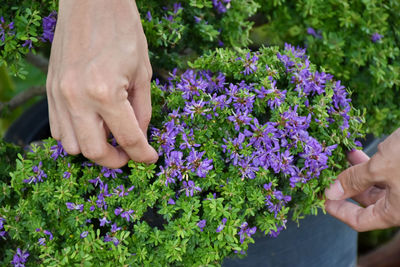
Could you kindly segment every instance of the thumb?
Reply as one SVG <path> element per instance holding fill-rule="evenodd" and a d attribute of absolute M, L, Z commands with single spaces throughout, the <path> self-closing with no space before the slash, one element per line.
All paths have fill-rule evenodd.
<path fill-rule="evenodd" d="M 368 169 L 368 165 L 369 161 L 356 165 L 351 167 L 339 174 L 335 182 L 325 192 L 326 197 L 330 200 L 341 200 L 349 198 L 357 195 L 366 190 L 374 184 L 372 180 L 373 178 L 370 173 Z"/>

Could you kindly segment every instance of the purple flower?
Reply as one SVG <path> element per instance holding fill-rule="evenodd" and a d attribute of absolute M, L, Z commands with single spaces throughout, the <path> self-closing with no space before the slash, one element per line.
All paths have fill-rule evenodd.
<path fill-rule="evenodd" d="M 69 202 L 66 202 L 67 209 L 72 210 L 80 210 L 78 211 L 83 212 L 84 206 L 84 204 L 77 204 Z"/>
<path fill-rule="evenodd" d="M 88 231 L 85 231 L 81 233 L 80 236 L 81 239 L 86 238 L 88 235 Z"/>
<path fill-rule="evenodd" d="M 46 239 L 44 238 L 39 238 L 38 243 L 40 244 L 38 245 L 45 246 L 46 245 L 45 241 L 46 243 Z"/>
<path fill-rule="evenodd" d="M 202 19 L 200 17 L 196 16 L 194 16 L 194 19 L 196 23 L 199 23 Z"/>
<path fill-rule="evenodd" d="M 268 191 L 271 190 L 272 184 L 272 182 L 265 184 L 263 186 L 264 189 Z"/>
<path fill-rule="evenodd" d="M 204 219 L 205 220 L 200 220 L 197 224 L 197 225 L 200 229 L 201 232 L 203 232 L 203 229 L 206 225 L 206 220 Z"/>
<path fill-rule="evenodd" d="M 42 21 L 43 33 L 41 39 L 44 43 L 45 42 L 47 41 L 52 42 L 54 37 L 54 33 L 57 21 L 57 13 L 56 11 L 52 11 L 48 16 L 43 18 Z"/>
<path fill-rule="evenodd" d="M 278 214 L 286 204 L 290 201 L 291 201 L 291 196 L 284 196 L 282 192 L 278 190 L 274 190 L 272 195 L 273 195 L 276 200 L 273 200 L 273 199 L 271 195 L 267 195 L 265 198 L 265 202 L 267 207 L 270 212 L 274 212 L 274 215 L 276 219 L 278 215 Z M 268 188 L 265 184 L 264 187 L 264 188 Z"/>
<path fill-rule="evenodd" d="M 47 174 L 41 169 L 42 165 L 42 164 L 41 160 L 38 165 L 32 167 L 32 171 L 33 171 L 35 175 L 32 176 L 28 179 L 24 179 L 23 182 L 26 183 L 30 184 L 31 183 L 43 182 L 43 178 L 47 178 Z"/>
<path fill-rule="evenodd" d="M 169 198 L 168 203 L 168 204 L 173 205 L 175 205 L 175 201 L 171 198 Z"/>
<path fill-rule="evenodd" d="M 29 51 L 30 50 L 33 48 L 32 41 L 33 40 L 27 39 L 22 45 L 22 47 L 28 47 Z"/>
<path fill-rule="evenodd" d="M 120 218 L 125 218 L 126 220 L 126 221 L 130 222 L 131 217 L 132 215 L 130 214 L 134 213 L 134 210 L 130 210 L 122 212 L 120 216 L 122 217 Z"/>
<path fill-rule="evenodd" d="M 307 29 L 307 33 L 318 39 L 322 39 L 321 31 L 316 32 L 312 27 L 308 27 Z"/>
<path fill-rule="evenodd" d="M 250 157 L 245 157 L 244 159 L 240 159 L 238 163 L 240 174 L 241 172 L 241 179 L 243 180 L 246 178 L 253 179 L 256 177 L 256 173 L 259 169 L 259 167 L 255 166 L 254 167 L 253 159 Z"/>
<path fill-rule="evenodd" d="M 130 191 L 133 190 L 134 186 L 132 186 L 132 187 L 128 189 L 128 192 L 125 192 L 124 186 L 123 185 L 119 185 L 119 186 L 113 189 L 113 194 L 117 195 L 118 197 L 122 197 L 127 196 L 129 191 Z"/>
<path fill-rule="evenodd" d="M 188 182 L 184 181 L 182 183 L 183 185 L 183 189 L 180 191 L 185 191 L 187 197 L 192 196 L 193 196 L 194 192 L 196 191 L 201 192 L 201 188 L 195 185 L 195 183 L 193 181 L 189 180 Z"/>
<path fill-rule="evenodd" d="M 218 12 L 217 13 L 223 14 L 221 13 L 226 13 L 228 8 L 230 7 L 230 4 L 231 0 L 212 0 L 213 5 L 214 9 Z"/>
<path fill-rule="evenodd" d="M 146 14 L 146 18 L 149 22 L 152 21 L 152 16 L 150 11 L 149 10 Z"/>
<path fill-rule="evenodd" d="M 180 82 L 176 84 L 176 89 L 183 92 L 182 97 L 187 100 L 192 100 L 194 96 L 200 96 L 200 91 L 205 91 L 205 90 L 208 86 L 208 82 L 204 80 L 200 77 L 192 70 L 187 70 L 186 72 L 181 75 L 181 80 Z"/>
<path fill-rule="evenodd" d="M 227 221 L 227 218 L 223 218 L 220 225 L 217 227 L 216 231 L 217 233 L 221 232 L 224 228 Z"/>
<path fill-rule="evenodd" d="M 51 153 L 52 151 L 51 158 L 52 158 L 57 161 L 58 157 L 63 157 L 67 156 L 67 152 L 64 149 L 62 145 L 61 141 L 57 141 L 57 145 L 52 146 L 50 149 Z"/>
<path fill-rule="evenodd" d="M 250 51 L 246 56 L 246 59 L 239 58 L 236 60 L 240 60 L 243 61 L 244 70 L 241 72 L 245 75 L 248 75 L 255 72 L 258 69 L 257 64 L 258 60 L 258 56 L 255 54 L 251 57 Z"/>
<path fill-rule="evenodd" d="M 0 237 L 4 238 L 5 240 L 5 235 L 8 233 L 2 229 L 4 229 L 4 225 L 5 219 L 1 217 L 0 218 Z"/>
<path fill-rule="evenodd" d="M 106 219 L 108 218 L 104 217 L 101 219 L 99 219 L 100 223 L 100 225 L 101 227 L 107 224 L 111 223 L 112 222 Z"/>
<path fill-rule="evenodd" d="M 71 174 L 69 171 L 65 171 L 63 175 L 63 178 L 68 179 L 70 178 Z"/>
<path fill-rule="evenodd" d="M 244 239 L 245 241 L 246 236 L 250 238 L 253 234 L 255 234 L 257 228 L 255 226 L 251 228 L 248 227 L 248 223 L 246 222 L 245 222 L 240 226 L 240 230 L 238 234 L 239 234 L 240 238 L 240 241 L 243 245 Z"/>
<path fill-rule="evenodd" d="M 17 250 L 13 257 L 13 260 L 11 262 L 12 265 L 16 266 L 21 267 L 25 266 L 25 264 L 30 254 L 25 250 L 22 251 L 20 248 L 17 248 Z"/>
<path fill-rule="evenodd" d="M 111 169 L 106 167 L 102 167 L 101 173 L 102 172 L 104 177 L 108 177 L 107 178 L 111 176 L 111 177 L 115 179 L 117 177 L 117 173 L 122 173 L 122 170 L 120 169 Z"/>
<path fill-rule="evenodd" d="M 200 177 L 204 178 L 207 174 L 213 167 L 212 163 L 212 159 L 206 159 L 202 160 L 202 157 L 205 153 L 205 151 L 198 153 L 193 147 L 187 158 L 188 167 L 192 172 L 196 172 L 196 174 Z"/>
<path fill-rule="evenodd" d="M 275 231 L 271 229 L 268 235 L 273 238 L 279 237 L 278 236 L 282 230 L 286 229 L 285 228 L 284 226 L 280 226 L 276 228 L 278 229 Z"/>
<path fill-rule="evenodd" d="M 202 101 L 204 100 L 197 101 L 193 100 L 190 102 L 186 102 L 186 105 L 183 111 L 185 112 L 185 115 L 189 115 L 191 119 L 194 119 L 194 116 L 198 115 L 205 116 L 207 112 L 208 112 L 212 109 L 208 108 L 206 108 L 205 105 L 209 103 Z"/>
<path fill-rule="evenodd" d="M 116 216 L 120 215 L 123 211 L 124 210 L 120 207 L 118 208 L 116 208 L 114 212 L 114 213 Z"/>
<path fill-rule="evenodd" d="M 46 230 L 43 231 L 44 234 L 49 236 L 49 240 L 53 240 L 53 235 L 50 231 Z"/>
<path fill-rule="evenodd" d="M 116 246 L 118 246 L 119 242 L 119 240 L 115 237 L 111 237 L 107 234 L 104 238 L 104 242 L 114 242 L 112 243 Z"/>
<path fill-rule="evenodd" d="M 383 35 L 380 34 L 376 32 L 373 34 L 372 33 L 371 40 L 374 44 L 375 43 L 381 40 L 383 36 Z"/>
<path fill-rule="evenodd" d="M 111 232 L 114 233 L 120 230 L 122 228 L 118 227 L 117 226 L 115 222 L 114 224 L 112 224 L 111 228 Z"/>
<path fill-rule="evenodd" d="M 90 179 L 89 182 L 90 183 L 94 184 L 94 186 L 98 186 L 100 184 L 101 189 L 103 186 L 104 188 L 104 184 L 103 182 L 100 178 L 99 176 L 94 179 Z"/>
<path fill-rule="evenodd" d="M 181 3 L 177 2 L 179 3 L 174 3 L 173 6 L 173 13 L 176 14 L 181 10 L 183 10 Z"/>
<path fill-rule="evenodd" d="M 239 114 L 234 113 L 234 115 L 229 116 L 227 119 L 232 122 L 234 122 L 234 126 L 236 131 L 239 131 L 241 126 L 249 125 L 249 124 L 252 120 L 252 118 L 247 115 L 249 114 L 245 113 L 242 113 L 244 114 L 238 113 Z"/>
<path fill-rule="evenodd" d="M 12 35 L 16 34 L 12 31 L 14 28 L 14 22 L 10 22 L 9 24 L 6 23 L 2 15 L 0 18 L 0 39 L 3 43 L 5 41 L 5 37 L 7 33 L 8 35 Z"/>

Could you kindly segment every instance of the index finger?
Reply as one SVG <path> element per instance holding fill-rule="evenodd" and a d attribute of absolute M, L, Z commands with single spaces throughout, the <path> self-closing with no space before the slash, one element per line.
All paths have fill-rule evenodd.
<path fill-rule="evenodd" d="M 355 230 L 359 232 L 367 231 L 377 229 L 383 229 L 392 226 L 389 221 L 390 220 L 385 219 L 384 213 L 385 209 L 385 197 L 379 199 L 376 203 L 365 208 L 363 208 L 353 203 L 346 200 L 327 200 L 325 205 L 327 212 L 336 218 L 345 223 Z"/>
<path fill-rule="evenodd" d="M 366 190 L 374 184 L 372 175 L 369 170 L 369 160 L 360 164 L 351 167 L 339 174 L 337 179 L 334 184 L 332 184 L 330 188 L 325 191 L 327 198 L 331 200 L 340 200 L 349 198 L 357 195 Z"/>
<path fill-rule="evenodd" d="M 128 155 L 133 161 L 148 163 L 154 163 L 158 158 L 156 151 L 148 143 L 144 134 L 140 128 L 133 109 L 128 100 L 127 99 L 119 104 L 115 103 L 112 108 L 103 109 L 100 114 L 112 133 L 114 137 L 120 146 Z"/>

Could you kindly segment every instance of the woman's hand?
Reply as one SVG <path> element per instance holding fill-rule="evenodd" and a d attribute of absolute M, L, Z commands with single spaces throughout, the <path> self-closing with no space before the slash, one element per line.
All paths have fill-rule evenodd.
<path fill-rule="evenodd" d="M 147 128 L 151 117 L 151 106 L 150 83 L 152 71 L 148 55 L 147 41 L 143 31 L 138 11 L 135 2 L 130 0 L 111 1 L 107 0 L 60 0 L 58 20 L 51 52 L 47 83 L 47 90 L 51 131 L 53 138 L 61 140 L 65 150 L 70 154 L 82 153 L 86 157 L 103 166 L 115 168 L 125 165 L 129 159 L 140 162 L 152 163 L 157 160 L 157 153 L 148 143 L 146 137 Z M 120 146 L 114 147 L 107 142 L 110 131 Z"/>

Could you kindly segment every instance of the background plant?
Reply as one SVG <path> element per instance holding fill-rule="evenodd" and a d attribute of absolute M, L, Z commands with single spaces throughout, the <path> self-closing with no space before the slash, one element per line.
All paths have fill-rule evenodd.
<path fill-rule="evenodd" d="M 382 1 L 369 0 L 345 1 L 334 0 L 328 1 L 309 0 L 289 1 L 281 0 L 271 1 L 257 0 L 261 7 L 260 12 L 260 26 L 255 30 L 257 42 L 270 45 L 277 44 L 283 46 L 284 42 L 305 46 L 312 61 L 318 65 L 323 66 L 325 70 L 341 80 L 352 89 L 355 107 L 367 109 L 366 118 L 367 131 L 371 132 L 378 136 L 383 133 L 390 133 L 399 126 L 400 106 L 399 92 L 400 84 L 400 3 L 394 0 Z"/>
<path fill-rule="evenodd" d="M 141 15 L 143 27 L 148 41 L 152 65 L 157 69 L 174 66 L 182 66 L 190 56 L 192 57 L 208 49 L 220 46 L 246 46 L 249 42 L 248 34 L 252 24 L 248 18 L 255 13 L 258 6 L 253 0 L 202 0 L 198 1 L 186 0 L 177 2 L 173 1 L 148 1 L 138 0 L 136 2 Z M 27 73 L 24 68 L 24 56 L 31 52 L 43 52 L 48 56 L 48 47 L 44 44 L 52 42 L 57 16 L 58 1 L 52 0 L 31 1 L 23 0 L 5 0 L 0 8 L 0 66 L 8 66 L 10 72 L 20 77 L 25 77 Z"/>
<path fill-rule="evenodd" d="M 33 146 L 24 157 L 19 154 L 15 169 L 3 183 L 6 192 L 1 204 L 0 217 L 4 240 L 2 264 L 17 263 L 52 266 L 79 264 L 91 266 L 94 262 L 110 266 L 118 264 L 140 265 L 219 265 L 225 257 L 244 254 L 255 233 L 276 237 L 284 227 L 291 213 L 294 221 L 306 214 L 315 214 L 323 205 L 323 191 L 346 164 L 345 151 L 356 147 L 355 138 L 359 136 L 361 115 L 351 107 L 348 91 L 330 75 L 320 71 L 310 63 L 303 50 L 287 45 L 284 52 L 276 48 L 262 48 L 259 52 L 223 50 L 219 49 L 197 60 L 183 74 L 174 71 L 166 85 L 155 81 L 152 86 L 154 104 L 152 144 L 160 153 L 159 163 L 147 166 L 130 162 L 127 169 L 108 169 L 93 164 L 80 157 L 67 156 L 60 144 L 53 140 L 44 141 L 43 146 Z"/>

